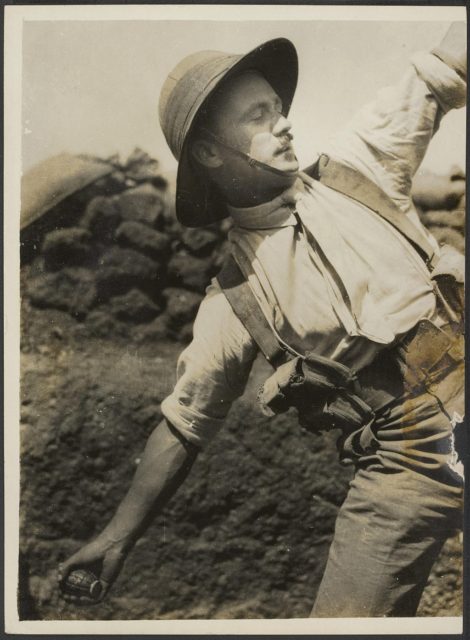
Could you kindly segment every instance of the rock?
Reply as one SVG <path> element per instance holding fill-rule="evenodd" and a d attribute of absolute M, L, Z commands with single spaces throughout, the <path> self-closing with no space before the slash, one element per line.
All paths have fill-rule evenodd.
<path fill-rule="evenodd" d="M 217 247 L 213 255 L 214 263 L 214 267 L 219 271 L 224 264 L 226 259 L 230 252 L 230 241 L 224 241 Z"/>
<path fill-rule="evenodd" d="M 460 209 L 452 211 L 428 211 L 422 214 L 421 217 L 423 224 L 428 227 L 450 227 L 462 230 L 465 224 L 465 211 Z"/>
<path fill-rule="evenodd" d="M 66 266 L 71 266 L 83 264 L 92 255 L 91 237 L 90 233 L 85 229 L 78 227 L 70 227 L 52 231 L 45 236 L 42 248 L 46 269 L 56 270 Z"/>
<path fill-rule="evenodd" d="M 454 247 L 463 254 L 465 250 L 465 241 L 463 235 L 456 230 L 448 227 L 434 227 L 430 226 L 429 229 L 434 236 L 436 238 L 440 245 L 448 244 Z"/>
<path fill-rule="evenodd" d="M 169 336 L 169 332 L 168 325 L 169 319 L 166 313 L 163 313 L 149 323 L 138 326 L 133 333 L 133 338 L 138 344 L 145 343 L 156 342 L 167 339 Z"/>
<path fill-rule="evenodd" d="M 173 341 L 182 343 L 187 344 L 191 342 L 193 337 L 193 321 L 186 322 L 182 326 L 172 322 L 168 318 L 166 336 Z"/>
<path fill-rule="evenodd" d="M 123 337 L 127 337 L 129 334 L 128 325 L 113 316 L 109 307 L 101 307 L 91 311 L 87 316 L 86 321 L 86 333 L 91 337 L 113 339 L 118 336 Z"/>
<path fill-rule="evenodd" d="M 129 156 L 123 167 L 126 170 L 132 166 L 141 162 L 144 162 L 151 157 L 143 150 L 139 147 L 136 147 Z"/>
<path fill-rule="evenodd" d="M 89 203 L 80 224 L 89 229 L 100 240 L 106 242 L 112 241 L 114 233 L 121 221 L 120 215 L 114 199 L 102 196 L 94 197 Z"/>
<path fill-rule="evenodd" d="M 168 273 L 169 277 L 175 284 L 179 284 L 190 289 L 203 293 L 209 283 L 212 276 L 215 275 L 216 270 L 212 257 L 204 258 L 199 258 L 180 252 L 172 257 L 168 264 Z"/>
<path fill-rule="evenodd" d="M 167 192 L 168 185 L 168 181 L 160 175 L 159 175 L 155 177 L 154 177 L 149 181 L 155 188 L 163 193 Z"/>
<path fill-rule="evenodd" d="M 432 210 L 439 210 L 443 209 L 448 210 L 454 209 L 458 204 L 465 191 L 465 181 L 457 177 L 453 179 L 449 176 L 441 176 L 430 174 L 416 175 L 413 183 L 412 194 L 413 200 L 417 206 L 423 211 Z"/>
<path fill-rule="evenodd" d="M 185 344 L 189 344 L 192 341 L 193 337 L 193 322 L 188 322 L 182 327 L 178 333 L 178 338 L 181 342 Z"/>
<path fill-rule="evenodd" d="M 122 246 L 138 250 L 159 261 L 163 261 L 167 256 L 170 246 L 170 238 L 164 233 L 150 228 L 146 225 L 139 222 L 125 221 L 119 227 L 116 232 L 116 238 Z"/>
<path fill-rule="evenodd" d="M 157 160 L 152 158 L 145 152 L 138 148 L 137 147 L 129 157 L 124 167 L 127 177 L 136 181 L 137 182 L 144 182 L 159 178 L 159 164 Z"/>
<path fill-rule="evenodd" d="M 110 302 L 110 307 L 112 312 L 118 319 L 138 323 L 149 321 L 154 318 L 160 311 L 160 307 L 155 304 L 145 293 L 137 289 L 132 289 L 125 294 L 112 298 Z"/>
<path fill-rule="evenodd" d="M 167 209 L 165 216 L 165 222 L 164 226 L 165 230 L 175 243 L 176 248 L 181 246 L 181 239 L 183 234 L 186 228 L 177 221 L 175 212 Z"/>
<path fill-rule="evenodd" d="M 44 231 L 48 231 L 58 226 L 57 221 L 61 216 L 55 216 L 59 207 L 67 216 L 81 204 L 94 187 L 97 180 L 111 172 L 112 167 L 100 159 L 63 153 L 44 160 L 30 169 L 22 176 L 21 185 L 21 204 L 20 229 L 23 230 L 45 218 L 42 227 Z"/>
<path fill-rule="evenodd" d="M 105 300 L 114 295 L 122 294 L 132 288 L 141 288 L 146 286 L 156 288 L 158 278 L 161 274 L 161 267 L 154 261 L 138 252 L 131 249 L 123 249 L 116 247 L 112 247 L 101 256 L 96 274 L 96 280 L 100 299 Z"/>
<path fill-rule="evenodd" d="M 219 228 L 221 235 L 226 237 L 226 236 L 233 225 L 233 221 L 231 217 L 227 217 L 222 220 L 219 224 Z"/>
<path fill-rule="evenodd" d="M 212 231 L 204 229 L 186 229 L 183 233 L 182 240 L 183 244 L 193 255 L 200 256 L 206 256 L 210 254 L 218 243 L 218 238 L 216 233 Z"/>
<path fill-rule="evenodd" d="M 95 304 L 97 300 L 97 292 L 92 272 L 86 269 L 78 267 L 70 267 L 57 272 L 40 275 L 31 280 L 27 288 L 27 295 L 30 299 L 32 304 L 41 308 L 52 308 L 66 311 L 82 319 Z"/>
<path fill-rule="evenodd" d="M 51 330 L 51 336 L 59 340 L 62 340 L 64 336 L 63 333 L 62 329 L 59 327 L 53 327 Z"/>
<path fill-rule="evenodd" d="M 143 184 L 132 189 L 128 189 L 114 199 L 116 203 L 121 216 L 125 220 L 144 223 L 152 227 L 160 227 L 164 220 L 164 202 L 162 194 L 156 188 L 149 184 Z"/>
<path fill-rule="evenodd" d="M 112 196 L 117 194 L 123 191 L 127 187 L 126 182 L 126 176 L 121 170 L 117 169 L 116 170 L 104 177 L 97 181 L 96 186 L 99 186 L 104 195 L 108 196 Z"/>
<path fill-rule="evenodd" d="M 194 319 L 200 304 L 203 298 L 201 294 L 183 289 L 173 288 L 163 290 L 162 295 L 167 302 L 166 311 L 169 318 L 170 326 L 173 330 L 174 326 L 180 327 L 186 323 Z"/>

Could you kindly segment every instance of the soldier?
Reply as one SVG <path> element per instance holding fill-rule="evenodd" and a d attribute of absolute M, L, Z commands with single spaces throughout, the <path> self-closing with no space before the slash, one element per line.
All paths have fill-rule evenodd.
<path fill-rule="evenodd" d="M 276 369 L 262 391 L 264 406 L 276 412 L 296 405 L 302 423 L 310 429 L 341 427 L 340 452 L 343 459 L 355 463 L 355 475 L 337 519 L 328 561 L 312 613 L 313 617 L 384 616 L 414 616 L 430 570 L 445 540 L 462 525 L 463 478 L 454 447 L 453 427 L 463 411 L 462 300 L 463 256 L 439 246 L 421 224 L 410 196 L 411 180 L 444 113 L 465 103 L 466 87 L 465 24 L 454 23 L 437 49 L 413 56 L 410 67 L 398 85 L 384 90 L 352 120 L 308 170 L 299 171 L 288 114 L 297 83 L 297 56 L 293 44 L 284 38 L 271 40 L 244 56 L 207 51 L 188 56 L 171 73 L 160 92 L 160 124 L 178 164 L 176 212 L 181 223 L 196 228 L 231 215 L 231 259 L 208 288 L 195 322 L 193 340 L 179 358 L 177 387 L 162 403 L 163 421 L 152 433 L 128 493 L 104 531 L 60 566 L 59 577 L 62 586 L 73 569 L 100 561 L 104 596 L 152 514 L 162 506 L 184 481 L 198 453 L 220 428 L 233 401 L 243 393 L 252 364 L 260 349 Z M 65 595 L 71 602 L 89 603 L 89 596 Z"/>

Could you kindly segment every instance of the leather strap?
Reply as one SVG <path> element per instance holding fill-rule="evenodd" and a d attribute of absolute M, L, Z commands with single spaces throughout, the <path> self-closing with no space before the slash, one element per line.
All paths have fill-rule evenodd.
<path fill-rule="evenodd" d="M 431 270 L 437 261 L 434 249 L 431 244 L 413 223 L 400 211 L 389 197 L 373 182 L 356 170 L 337 161 L 323 153 L 316 164 L 306 169 L 304 173 L 317 180 L 323 184 L 349 197 L 366 206 L 381 216 L 405 236 L 423 258 Z"/>
<path fill-rule="evenodd" d="M 258 346 L 268 362 L 275 368 L 287 360 L 288 356 L 287 350 L 283 347 L 277 338 L 273 329 L 266 318 L 259 305 L 249 284 L 231 253 L 226 260 L 224 266 L 216 277 L 228 301 L 236 315 L 245 327 L 250 335 Z"/>
<path fill-rule="evenodd" d="M 376 212 L 396 228 L 410 241 L 430 269 L 435 264 L 435 255 L 433 247 L 408 218 L 404 215 L 378 186 L 359 172 L 336 161 L 323 153 L 317 162 L 302 173 L 343 194 L 348 196 Z M 278 338 L 261 309 L 247 280 L 232 255 L 229 255 L 222 269 L 216 277 L 231 307 L 270 364 L 275 368 L 288 360 L 290 356 L 288 348 Z"/>

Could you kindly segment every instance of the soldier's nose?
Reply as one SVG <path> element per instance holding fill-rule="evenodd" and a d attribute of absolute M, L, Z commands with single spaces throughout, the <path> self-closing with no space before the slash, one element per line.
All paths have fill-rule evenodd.
<path fill-rule="evenodd" d="M 278 136 L 282 136 L 291 131 L 292 125 L 288 119 L 285 116 L 281 115 L 274 126 L 273 131 L 273 135 Z"/>

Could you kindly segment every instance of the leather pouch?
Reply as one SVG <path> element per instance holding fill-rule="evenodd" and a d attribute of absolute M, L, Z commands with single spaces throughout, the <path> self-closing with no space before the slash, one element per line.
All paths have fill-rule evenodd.
<path fill-rule="evenodd" d="M 463 335 L 455 330 L 455 326 L 447 325 L 445 330 L 436 326 L 431 320 L 423 319 L 416 326 L 396 348 L 399 362 L 404 380 L 409 390 L 419 387 L 425 387 L 436 382 L 461 362 L 464 357 L 464 342 Z"/>
<path fill-rule="evenodd" d="M 305 357 L 297 357 L 281 366 L 276 371 L 263 385 L 258 395 L 261 406 L 265 414 L 270 415 L 284 412 L 293 406 L 297 411 L 301 426 L 313 432 L 328 430 L 334 428 L 358 428 L 370 423 L 374 417 L 372 409 L 360 396 L 359 385 L 354 371 L 345 366 L 309 352 Z"/>
<path fill-rule="evenodd" d="M 464 324 L 464 291 L 465 259 L 463 255 L 453 247 L 449 245 L 445 245 L 441 247 L 439 259 L 431 274 L 431 278 L 434 280 L 437 290 L 438 305 L 441 311 L 447 315 L 452 323 L 459 326 L 462 331 Z"/>

